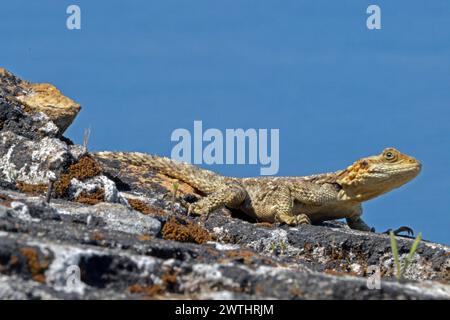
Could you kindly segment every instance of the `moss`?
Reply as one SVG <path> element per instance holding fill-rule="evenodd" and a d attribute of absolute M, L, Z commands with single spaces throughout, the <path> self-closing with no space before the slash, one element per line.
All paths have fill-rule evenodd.
<path fill-rule="evenodd" d="M 7 195 L 0 194 L 0 205 L 7 207 L 11 207 L 11 203 L 15 200 L 13 199 Z"/>
<path fill-rule="evenodd" d="M 226 251 L 225 254 L 228 258 L 239 260 L 246 264 L 252 264 L 256 255 L 255 254 L 254 252 L 247 250 L 229 250 L 231 251 Z"/>
<path fill-rule="evenodd" d="M 40 261 L 38 251 L 31 247 L 24 247 L 20 249 L 20 253 L 25 257 L 27 261 L 27 265 L 30 272 L 33 280 L 41 283 L 45 283 L 45 277 L 44 272 L 48 269 L 49 263 L 47 259 L 43 262 Z"/>
<path fill-rule="evenodd" d="M 172 240 L 182 242 L 193 242 L 198 244 L 202 244 L 208 241 L 213 240 L 213 237 L 205 229 L 198 225 L 190 221 L 183 219 L 179 218 L 171 217 L 164 225 L 162 229 L 162 235 L 165 240 Z"/>
<path fill-rule="evenodd" d="M 138 284 L 134 284 L 127 289 L 130 293 L 135 294 L 142 294 L 147 297 L 154 297 L 152 296 L 164 294 L 165 291 L 163 287 L 159 285 L 157 285 L 143 286 Z"/>
<path fill-rule="evenodd" d="M 304 292 L 299 289 L 299 288 L 294 287 L 289 289 L 289 294 L 294 298 L 300 298 L 304 297 Z"/>
<path fill-rule="evenodd" d="M 162 284 L 157 284 L 145 286 L 139 284 L 135 284 L 131 286 L 127 289 L 130 293 L 137 294 L 143 294 L 145 297 L 150 298 L 155 296 L 164 294 L 170 292 L 175 292 L 176 288 L 177 280 L 177 273 L 171 270 L 167 271 L 161 276 Z"/>
<path fill-rule="evenodd" d="M 37 195 L 45 194 L 46 193 L 48 189 L 48 185 L 44 184 L 29 184 L 22 182 L 18 182 L 17 181 L 16 186 L 20 191 L 28 194 Z"/>
<path fill-rule="evenodd" d="M 166 291 L 173 292 L 176 290 L 177 278 L 177 273 L 176 273 L 172 271 L 167 271 L 162 275 L 161 279 L 166 290 Z"/>
<path fill-rule="evenodd" d="M 275 265 L 274 261 L 273 261 L 266 257 L 260 255 L 252 251 L 248 250 L 228 250 L 230 251 L 225 251 L 225 255 L 227 259 L 230 259 L 234 260 L 238 262 L 243 263 L 247 265 L 251 265 L 255 264 L 260 265 L 260 264 L 269 265 Z M 225 259 L 219 259 L 222 261 L 227 260 Z"/>
<path fill-rule="evenodd" d="M 105 239 L 105 238 L 104 234 L 98 231 L 93 232 L 90 236 L 90 239 L 96 241 L 101 241 Z"/>
<path fill-rule="evenodd" d="M 81 181 L 83 181 L 89 178 L 99 175 L 102 171 L 100 165 L 89 155 L 85 155 L 79 159 L 79 161 L 69 167 L 69 173 L 74 177 Z"/>
<path fill-rule="evenodd" d="M 59 198 L 67 196 L 71 181 L 74 178 L 80 181 L 83 181 L 89 178 L 99 175 L 102 171 L 100 165 L 89 155 L 85 155 L 79 159 L 79 161 L 71 165 L 66 172 L 61 174 L 59 180 L 55 182 L 54 191 L 55 196 Z M 29 184 L 22 182 L 17 182 L 16 187 L 21 191 L 28 194 L 37 195 L 47 194 L 48 184 Z M 100 191 L 91 195 L 84 194 L 80 195 L 79 200 L 74 200 L 82 203 L 93 204 L 103 201 L 100 197 Z"/>
<path fill-rule="evenodd" d="M 77 202 L 90 205 L 94 205 L 96 204 L 104 201 L 105 194 L 104 189 L 100 188 L 94 192 L 89 194 L 89 193 L 82 192 L 75 200 Z"/>
<path fill-rule="evenodd" d="M 359 277 L 359 275 L 357 273 L 353 272 L 345 272 L 332 269 L 326 269 L 325 268 L 324 273 L 335 276 L 352 276 Z"/>
<path fill-rule="evenodd" d="M 142 242 L 147 241 L 148 241 L 152 239 L 149 235 L 139 235 L 138 238 L 139 241 L 144 241 Z"/>
<path fill-rule="evenodd" d="M 76 163 L 72 164 L 65 173 L 61 174 L 60 178 L 55 184 L 55 192 L 58 197 L 62 197 L 66 196 L 72 179 L 74 178 L 80 181 L 85 181 L 86 179 L 94 177 L 102 173 L 100 165 L 89 155 L 85 155 L 79 159 Z"/>
<path fill-rule="evenodd" d="M 146 215 L 153 215 L 166 216 L 167 214 L 164 210 L 152 207 L 148 205 L 143 201 L 138 199 L 127 198 L 127 200 L 130 205 L 133 209 L 142 213 Z"/>

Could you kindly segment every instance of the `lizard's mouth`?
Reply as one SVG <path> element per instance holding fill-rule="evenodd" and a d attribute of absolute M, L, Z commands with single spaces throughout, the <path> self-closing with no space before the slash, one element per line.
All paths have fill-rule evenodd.
<path fill-rule="evenodd" d="M 418 162 L 414 163 L 411 163 L 399 165 L 395 165 L 378 169 L 374 168 L 373 172 L 368 174 L 374 179 L 374 188 L 382 190 L 385 192 L 398 187 L 410 181 L 416 177 L 420 173 L 421 169 L 421 164 Z"/>
<path fill-rule="evenodd" d="M 400 174 L 405 173 L 418 174 L 421 170 L 422 166 L 420 162 L 416 162 L 416 163 L 397 165 L 389 167 L 378 168 L 374 168 L 371 170 L 369 170 L 369 173 L 380 174 Z"/>

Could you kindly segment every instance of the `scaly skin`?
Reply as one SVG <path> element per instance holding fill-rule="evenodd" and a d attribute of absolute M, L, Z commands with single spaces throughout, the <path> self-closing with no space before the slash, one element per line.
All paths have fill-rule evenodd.
<path fill-rule="evenodd" d="M 206 215 L 217 208 L 226 207 L 240 210 L 260 221 L 285 223 L 292 226 L 345 218 L 350 228 L 365 231 L 375 231 L 361 219 L 362 211 L 361 203 L 397 188 L 411 180 L 418 175 L 421 169 L 421 163 L 412 157 L 401 153 L 393 148 L 388 148 L 378 155 L 360 159 L 345 169 L 337 172 L 300 177 L 273 177 L 239 178 L 221 176 L 211 171 L 202 169 L 190 164 L 184 163 L 161 157 L 140 153 L 124 153 L 102 152 L 96 154 L 97 157 L 117 160 L 131 164 L 155 169 L 171 177 L 184 181 L 207 196 L 189 206 L 190 214 Z"/>

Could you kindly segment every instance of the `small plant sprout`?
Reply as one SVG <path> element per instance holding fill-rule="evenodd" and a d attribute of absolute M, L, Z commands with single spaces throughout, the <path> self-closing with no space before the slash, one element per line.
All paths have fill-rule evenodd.
<path fill-rule="evenodd" d="M 287 242 L 283 241 L 281 241 L 280 244 L 281 253 L 285 253 L 287 250 L 288 245 Z"/>
<path fill-rule="evenodd" d="M 48 205 L 50 203 L 53 190 L 55 181 L 55 179 L 49 179 L 47 191 L 45 201 Z"/>
<path fill-rule="evenodd" d="M 91 131 L 91 127 L 87 127 L 89 128 L 85 129 L 83 139 L 83 148 L 85 153 L 87 153 L 88 149 L 88 145 L 90 137 Z"/>
<path fill-rule="evenodd" d="M 276 243 L 275 242 L 271 242 L 270 247 L 270 249 L 272 252 L 276 252 L 275 251 L 277 247 Z"/>
<path fill-rule="evenodd" d="M 409 253 L 405 261 L 404 270 L 405 270 L 408 268 L 412 261 L 413 257 L 422 238 L 422 234 L 420 233 L 419 233 L 412 245 Z"/>
<path fill-rule="evenodd" d="M 283 240 L 278 241 L 280 242 L 271 242 L 269 246 L 271 252 L 274 253 L 278 254 L 282 254 L 286 253 L 288 247 L 288 243 Z"/>
<path fill-rule="evenodd" d="M 413 257 L 422 238 L 422 234 L 420 232 L 418 235 L 415 239 L 410 249 L 409 253 L 404 262 L 403 268 L 401 267 L 398 250 L 395 236 L 393 232 L 391 230 L 390 235 L 390 241 L 392 253 L 393 253 L 394 263 L 396 271 L 395 275 L 398 282 L 399 282 L 403 279 L 403 275 L 411 263 Z"/>
<path fill-rule="evenodd" d="M 393 253 L 394 263 L 396 270 L 396 275 L 397 281 L 400 281 L 401 279 L 401 268 L 399 260 L 398 251 L 398 250 L 395 237 L 392 231 L 390 233 L 390 241 L 392 253 Z"/>
<path fill-rule="evenodd" d="M 51 171 L 48 171 L 47 174 L 49 182 L 48 183 L 47 191 L 45 199 L 45 201 L 48 205 L 50 203 L 55 182 L 57 181 L 57 178 L 55 173 Z"/>
<path fill-rule="evenodd" d="M 9 176 L 11 181 L 16 182 L 17 179 L 19 175 L 20 174 L 16 171 L 11 171 L 10 173 L 9 171 Z"/>

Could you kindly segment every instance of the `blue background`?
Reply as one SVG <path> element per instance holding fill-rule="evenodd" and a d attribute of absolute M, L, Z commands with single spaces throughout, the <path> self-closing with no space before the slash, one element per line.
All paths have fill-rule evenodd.
<path fill-rule="evenodd" d="M 84 107 L 66 135 L 81 144 L 84 129 L 92 126 L 90 149 L 140 151 L 169 156 L 174 143 L 169 140 L 175 128 L 192 129 L 194 120 L 202 120 L 204 128 L 280 128 L 280 175 L 305 175 L 342 169 L 360 157 L 379 153 L 385 147 L 392 146 L 423 161 L 423 170 L 420 176 L 402 188 L 365 204 L 365 220 L 379 230 L 406 225 L 423 232 L 424 238 L 449 244 L 450 143 L 450 4 L 449 0 L 397 1 L 243 0 L 239 1 L 211 0 L 181 1 L 74 1 L 2 1 L 0 61 L 3 67 L 28 80 L 35 82 L 51 82 Z M 224 165 L 208 167 L 227 175 L 250 176 L 259 174 L 259 165 Z M 78 4 L 82 11 L 82 30 L 72 32 L 66 28 L 66 9 L 69 4 Z M 371 31 L 366 28 L 366 9 L 370 3 L 380 5 L 382 12 L 382 30 Z"/>

